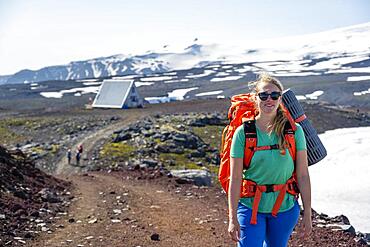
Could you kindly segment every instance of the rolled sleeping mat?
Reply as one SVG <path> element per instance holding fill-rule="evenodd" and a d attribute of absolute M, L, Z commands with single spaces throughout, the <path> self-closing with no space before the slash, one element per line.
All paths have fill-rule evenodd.
<path fill-rule="evenodd" d="M 308 163 L 309 166 L 315 164 L 327 156 L 327 152 L 318 135 L 317 132 L 306 117 L 303 109 L 292 90 L 288 89 L 283 92 L 282 96 L 282 100 L 285 107 L 289 112 L 294 120 L 302 126 L 305 136 L 307 145 L 307 149 Z"/>

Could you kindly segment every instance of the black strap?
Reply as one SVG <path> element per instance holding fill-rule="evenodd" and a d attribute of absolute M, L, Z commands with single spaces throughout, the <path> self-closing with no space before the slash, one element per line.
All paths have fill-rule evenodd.
<path fill-rule="evenodd" d="M 280 149 L 279 144 L 272 144 L 274 145 L 261 146 L 251 147 L 249 148 L 253 151 L 262 151 L 257 148 L 265 147 L 269 147 L 269 149 L 263 149 L 266 150 L 275 150 Z"/>
<path fill-rule="evenodd" d="M 284 129 L 284 139 L 287 134 L 290 134 L 294 135 L 295 133 L 295 132 L 292 127 L 290 122 L 288 120 L 285 124 Z M 292 147 L 291 143 L 288 143 L 290 149 Z M 293 138 L 293 142 L 295 142 L 295 138 Z M 295 164 L 295 161 L 294 162 Z"/>
<path fill-rule="evenodd" d="M 274 149 L 280 149 L 279 144 L 274 144 L 269 146 L 271 147 L 269 148 Z"/>
<path fill-rule="evenodd" d="M 256 121 L 254 120 L 248 120 L 243 123 L 244 125 L 244 131 L 246 140 L 248 138 L 257 138 L 256 123 L 255 125 Z"/>
<path fill-rule="evenodd" d="M 289 121 L 287 121 L 284 126 L 284 134 L 294 134 L 294 131 Z"/>

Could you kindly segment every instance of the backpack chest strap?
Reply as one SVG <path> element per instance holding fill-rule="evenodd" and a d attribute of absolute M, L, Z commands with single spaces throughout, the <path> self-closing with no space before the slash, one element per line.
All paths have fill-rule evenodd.
<path fill-rule="evenodd" d="M 273 144 L 275 145 L 258 146 L 254 147 L 253 150 L 253 151 L 257 151 L 270 150 L 279 149 L 279 145 L 277 144 Z"/>

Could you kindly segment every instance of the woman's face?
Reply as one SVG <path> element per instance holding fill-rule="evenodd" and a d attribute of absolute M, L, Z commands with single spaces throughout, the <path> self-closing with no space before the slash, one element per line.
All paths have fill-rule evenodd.
<path fill-rule="evenodd" d="M 256 98 L 257 106 L 259 110 L 260 113 L 267 114 L 271 114 L 276 112 L 278 107 L 281 102 L 281 96 L 277 97 L 278 95 L 282 93 L 279 88 L 275 85 L 270 83 L 263 83 L 257 86 Z M 263 100 L 265 97 L 266 99 L 266 94 L 268 94 L 267 98 L 264 102 Z M 258 96 L 261 95 L 261 97 Z"/>

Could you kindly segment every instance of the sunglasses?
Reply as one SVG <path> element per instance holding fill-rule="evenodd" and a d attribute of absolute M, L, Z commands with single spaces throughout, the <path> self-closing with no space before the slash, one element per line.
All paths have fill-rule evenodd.
<path fill-rule="evenodd" d="M 261 101 L 266 101 L 268 98 L 270 96 L 272 100 L 276 100 L 281 96 L 281 92 L 275 91 L 271 92 L 270 94 L 266 92 L 264 92 L 258 93 L 258 95 Z"/>

